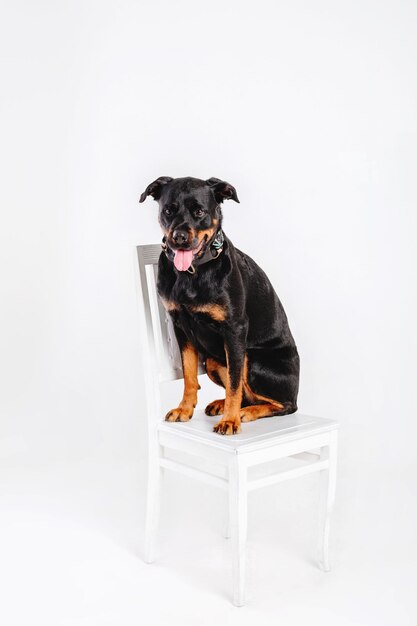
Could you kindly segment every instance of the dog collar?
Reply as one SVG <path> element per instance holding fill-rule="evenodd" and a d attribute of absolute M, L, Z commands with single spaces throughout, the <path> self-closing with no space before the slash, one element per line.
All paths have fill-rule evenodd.
<path fill-rule="evenodd" d="M 187 271 L 192 274 L 196 274 L 196 267 L 202 265 L 219 257 L 223 250 L 224 240 L 224 235 L 221 228 L 216 232 L 214 238 L 201 257 L 196 257 Z M 166 236 L 164 236 L 161 245 L 163 250 L 169 259 L 169 253 L 171 250 L 166 242 Z"/>

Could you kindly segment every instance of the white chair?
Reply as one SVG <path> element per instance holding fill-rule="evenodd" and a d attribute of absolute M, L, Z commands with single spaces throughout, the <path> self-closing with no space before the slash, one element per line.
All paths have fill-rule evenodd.
<path fill-rule="evenodd" d="M 320 471 L 321 483 L 318 565 L 325 571 L 329 571 L 329 524 L 335 493 L 338 422 L 331 420 L 299 414 L 266 418 L 244 424 L 239 435 L 221 436 L 213 432 L 213 418 L 208 417 L 201 411 L 196 411 L 192 419 L 185 423 L 164 422 L 160 404 L 160 386 L 163 382 L 182 378 L 181 359 L 170 319 L 158 297 L 156 287 L 157 262 L 162 249 L 159 244 L 137 246 L 137 278 L 142 332 L 144 369 L 146 392 L 149 443 L 149 467 L 146 511 L 145 562 L 154 561 L 154 546 L 158 523 L 160 492 L 163 470 L 170 470 L 188 475 L 224 489 L 228 492 L 230 533 L 232 544 L 233 582 L 233 603 L 237 606 L 244 605 L 245 549 L 247 529 L 247 498 L 250 491 L 285 480 Z M 270 462 L 286 458 L 286 469 L 280 471 Z"/>

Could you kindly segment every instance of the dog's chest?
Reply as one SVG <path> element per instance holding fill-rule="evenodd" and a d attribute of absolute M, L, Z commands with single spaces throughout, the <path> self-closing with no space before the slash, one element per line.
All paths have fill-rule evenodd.
<path fill-rule="evenodd" d="M 173 319 L 175 326 L 179 327 L 185 334 L 190 342 L 195 345 L 201 354 L 212 356 L 213 358 L 222 359 L 224 355 L 224 329 L 225 309 L 222 305 L 213 303 L 180 303 L 169 301 L 163 299 L 164 306 L 170 313 Z"/>
<path fill-rule="evenodd" d="M 185 322 L 200 325 L 208 325 L 213 328 L 217 328 L 218 325 L 225 321 L 226 317 L 226 307 L 220 303 L 210 302 L 201 303 L 196 300 L 188 302 L 180 302 L 161 297 L 166 310 L 174 314 L 174 317 L 180 319 Z"/>
<path fill-rule="evenodd" d="M 222 309 L 212 305 L 182 305 L 179 310 L 175 313 L 175 324 L 180 327 L 188 338 L 197 348 L 200 353 L 221 360 L 224 355 L 224 324 L 216 318 L 222 317 L 223 313 Z"/>
<path fill-rule="evenodd" d="M 201 284 L 200 280 L 197 284 L 191 277 L 183 276 L 180 281 L 177 281 L 170 285 L 162 280 L 158 281 L 158 292 L 167 311 L 177 314 L 183 318 L 196 323 L 212 322 L 221 323 L 225 321 L 226 317 L 226 308 L 219 298 L 219 294 L 212 284 L 205 282 Z"/>

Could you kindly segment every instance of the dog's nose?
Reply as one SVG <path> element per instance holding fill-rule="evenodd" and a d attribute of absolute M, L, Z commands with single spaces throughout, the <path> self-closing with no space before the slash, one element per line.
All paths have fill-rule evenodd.
<path fill-rule="evenodd" d="M 176 229 L 173 233 L 172 237 L 174 242 L 179 245 L 186 243 L 188 240 L 188 235 L 187 231 Z"/>

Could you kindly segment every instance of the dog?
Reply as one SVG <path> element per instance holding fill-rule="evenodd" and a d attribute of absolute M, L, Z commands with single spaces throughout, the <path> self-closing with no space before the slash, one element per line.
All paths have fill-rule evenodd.
<path fill-rule="evenodd" d="M 181 354 L 184 378 L 183 398 L 178 406 L 167 413 L 165 420 L 185 422 L 191 419 L 197 402 L 199 354 L 211 381 L 225 388 L 225 399 L 215 400 L 206 407 L 205 414 L 212 416 L 223 415 L 214 428 L 215 432 L 226 436 L 241 432 L 241 423 L 271 416 L 293 414 L 297 409 L 300 360 L 284 309 L 264 271 L 247 255 L 236 248 L 223 231 L 221 206 L 224 200 L 230 199 L 239 202 L 236 190 L 231 184 L 216 178 L 205 180 L 190 177 L 174 178 L 163 176 L 150 183 L 140 197 L 142 203 L 150 195 L 159 203 L 159 222 L 163 232 L 162 252 L 159 259 L 157 286 L 158 293 L 171 317 Z"/>

